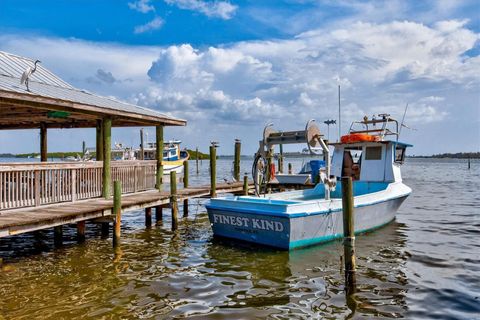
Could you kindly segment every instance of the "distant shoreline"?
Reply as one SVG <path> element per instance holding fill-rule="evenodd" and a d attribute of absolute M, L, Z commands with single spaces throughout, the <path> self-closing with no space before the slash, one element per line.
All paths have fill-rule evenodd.
<path fill-rule="evenodd" d="M 407 156 L 407 158 L 444 159 L 480 159 L 480 152 L 463 152 L 461 153 L 448 153 L 429 155 L 415 155 Z M 34 158 L 39 156 L 39 153 L 16 154 L 6 153 L 0 154 L 0 158 Z M 53 152 L 47 154 L 48 158 L 64 158 L 70 156 L 75 156 L 82 153 L 80 152 Z M 307 157 L 312 157 L 311 155 L 300 153 L 288 152 L 290 153 L 284 153 L 284 157 L 290 158 Z M 208 159 L 209 155 L 198 151 L 199 159 Z M 190 159 L 194 160 L 196 152 L 192 150 L 188 150 L 190 154 Z M 217 158 L 233 158 L 233 155 L 218 155 Z M 242 158 L 253 158 L 253 155 L 241 155 Z"/>

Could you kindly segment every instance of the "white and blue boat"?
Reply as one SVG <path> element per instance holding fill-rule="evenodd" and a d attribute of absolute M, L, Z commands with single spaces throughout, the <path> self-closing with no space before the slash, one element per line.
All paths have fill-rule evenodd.
<path fill-rule="evenodd" d="M 404 161 L 406 147 L 412 146 L 398 141 L 398 122 L 384 113 L 379 119 L 368 119 L 352 124 L 349 134 L 342 137 L 341 142 L 330 144 L 334 148 L 330 165 L 329 149 L 320 137 L 318 130 L 306 129 L 304 133 L 305 139 L 309 145 L 315 145 L 312 141 L 316 138 L 324 148 L 327 163 L 326 174 L 322 172 L 321 182 L 312 189 L 291 191 L 260 196 L 230 196 L 211 199 L 206 205 L 214 235 L 275 247 L 288 250 L 330 241 L 343 236 L 342 201 L 341 185 L 335 185 L 335 180 L 347 175 L 353 178 L 355 234 L 373 230 L 387 224 L 393 220 L 399 207 L 412 191 L 403 183 L 400 168 Z M 288 143 L 289 139 L 283 132 L 281 140 L 278 133 L 265 135 L 260 148 L 270 150 L 274 143 Z M 298 142 L 302 132 L 298 131 L 294 133 Z M 359 130 L 353 130 L 358 123 L 364 127 Z M 257 152 L 257 159 L 261 158 L 261 152 Z M 396 130 L 388 128 L 392 123 Z"/>

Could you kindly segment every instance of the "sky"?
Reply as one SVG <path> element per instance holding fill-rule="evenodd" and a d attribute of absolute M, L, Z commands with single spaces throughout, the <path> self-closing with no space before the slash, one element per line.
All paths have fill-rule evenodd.
<path fill-rule="evenodd" d="M 332 140 L 338 139 L 338 125 L 327 127 L 323 122 L 329 119 L 338 120 L 338 85 L 341 87 L 341 130 L 344 135 L 353 120 L 386 112 L 401 120 L 407 103 L 405 122 L 411 129 L 402 129 L 401 140 L 415 145 L 409 154 L 424 155 L 447 152 L 480 151 L 480 2 L 476 0 L 395 1 L 296 0 L 274 1 L 141 0 L 42 0 L 0 0 L 0 50 L 40 60 L 44 66 L 75 87 L 151 108 L 188 121 L 187 127 L 166 127 L 166 139 L 181 139 L 185 146 L 206 151 L 211 140 L 220 142 L 219 154 L 233 154 L 234 138 L 242 139 L 243 154 L 254 154 L 265 125 L 272 122 L 277 130 L 302 130 L 309 119 L 316 119 L 321 131 Z M 95 129 L 51 129 L 49 133 L 49 151 L 65 151 L 80 150 L 83 139 L 89 147 L 95 145 Z M 39 152 L 39 130 L 0 131 L 0 153 Z M 139 143 L 139 128 L 114 129 L 112 140 L 136 147 Z M 154 128 L 147 128 L 150 142 L 154 139 Z"/>

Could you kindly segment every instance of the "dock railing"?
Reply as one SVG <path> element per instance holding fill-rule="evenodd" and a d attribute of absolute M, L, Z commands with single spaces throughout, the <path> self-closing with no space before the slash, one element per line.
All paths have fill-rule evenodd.
<path fill-rule="evenodd" d="M 37 206 L 100 197 L 102 193 L 102 161 L 95 162 L 69 162 L 25 163 L 8 163 L 0 164 L 0 210 Z M 122 182 L 122 193 L 130 193 L 155 189 L 156 160 L 150 161 L 112 161 L 112 181 L 118 180 Z"/>

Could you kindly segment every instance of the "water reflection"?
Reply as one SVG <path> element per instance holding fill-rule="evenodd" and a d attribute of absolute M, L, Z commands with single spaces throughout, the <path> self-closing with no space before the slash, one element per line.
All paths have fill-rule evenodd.
<path fill-rule="evenodd" d="M 181 220 L 178 231 L 171 232 L 170 213 L 165 208 L 164 221 L 145 230 L 143 212 L 124 215 L 121 246 L 113 251 L 111 239 L 101 239 L 101 226 L 87 223 L 87 242 L 77 245 L 74 226 L 65 228 L 63 248 L 53 249 L 53 231 L 45 231 L 0 240 L 0 255 L 6 262 L 0 275 L 0 314 L 6 318 L 29 319 L 33 316 L 46 319 L 79 318 L 165 319 L 184 317 L 203 319 L 242 318 L 304 319 L 319 318 L 331 319 L 346 318 L 472 318 L 479 309 L 479 258 L 472 248 L 479 247 L 476 216 L 472 208 L 463 206 L 467 199 L 478 207 L 479 198 L 460 195 L 445 213 L 444 203 L 431 197 L 422 185 L 425 166 L 421 165 L 406 173 L 418 180 L 407 181 L 416 191 L 401 210 L 396 221 L 378 230 L 356 238 L 357 264 L 357 291 L 351 295 L 345 295 L 341 256 L 343 249 L 340 241 L 288 252 L 254 246 L 233 244 L 229 241 L 213 239 L 207 216 L 195 202 L 191 202 L 190 217 Z M 439 176 L 436 191 L 445 192 L 447 186 Z M 468 183 L 473 179 L 480 179 L 479 174 L 461 177 Z"/>

